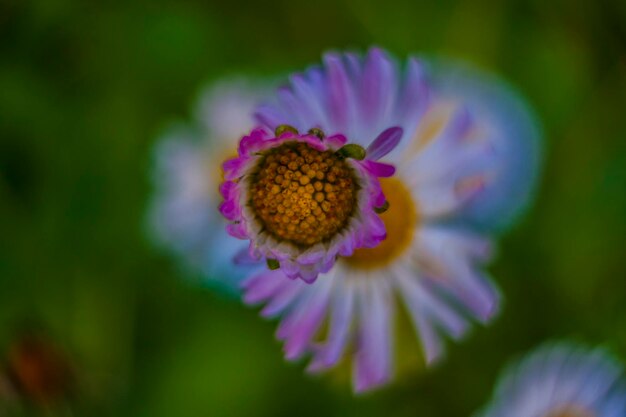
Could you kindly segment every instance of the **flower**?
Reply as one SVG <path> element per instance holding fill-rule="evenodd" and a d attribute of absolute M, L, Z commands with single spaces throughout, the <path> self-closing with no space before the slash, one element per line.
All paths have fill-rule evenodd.
<path fill-rule="evenodd" d="M 467 64 L 451 60 L 439 59 L 432 63 L 433 84 L 438 93 L 439 101 L 443 106 L 464 105 L 471 108 L 476 119 L 489 121 L 483 124 L 483 134 L 490 136 L 493 150 L 499 156 L 483 162 L 494 180 L 487 182 L 480 198 L 471 199 L 458 214 L 458 219 L 483 232 L 502 233 L 519 219 L 533 200 L 540 172 L 541 162 L 541 153 L 540 144 L 541 130 L 530 108 L 523 100 L 508 84 L 485 73 L 474 69 Z M 506 137 L 501 133 L 506 132 Z"/>
<path fill-rule="evenodd" d="M 508 100 L 521 103 L 510 90 L 499 89 L 497 80 L 489 79 L 489 91 L 497 93 L 478 101 L 469 96 L 440 94 L 436 85 L 431 85 L 423 63 L 411 57 L 403 70 L 379 49 L 372 49 L 364 59 L 351 54 L 328 54 L 322 67 L 291 78 L 291 88 L 282 91 L 278 103 L 261 108 L 259 116 L 268 124 L 289 123 L 299 127 L 316 122 L 325 130 L 342 129 L 357 138 L 363 138 L 370 129 L 379 130 L 389 119 L 404 129 L 408 138 L 383 159 L 396 167 L 395 176 L 380 180 L 389 208 L 382 216 L 388 237 L 376 247 L 358 249 L 351 255 L 343 257 L 312 286 L 286 280 L 282 271 L 264 271 L 253 274 L 243 284 L 245 303 L 265 305 L 260 314 L 266 317 L 281 317 L 277 337 L 283 341 L 286 358 L 293 361 L 310 354 L 309 371 L 315 373 L 335 368 L 350 351 L 353 355 L 353 386 L 358 393 L 392 381 L 395 364 L 396 323 L 410 321 L 421 342 L 426 363 L 431 364 L 443 356 L 443 336 L 459 339 L 469 331 L 472 320 L 487 324 L 499 308 L 499 293 L 482 267 L 492 256 L 492 241 L 474 225 L 475 218 L 464 210 L 476 200 L 491 198 L 493 190 L 500 190 L 499 180 L 508 176 L 507 154 L 499 151 L 509 148 L 508 140 L 533 140 L 537 138 L 510 134 L 505 116 L 516 120 L 533 119 L 524 106 L 509 106 Z M 499 204 L 479 201 L 478 205 L 490 210 L 492 223 L 499 222 Z M 302 103 L 304 94 L 317 98 L 307 102 L 307 108 L 317 108 L 316 118 L 307 119 L 309 112 L 291 103 Z M 523 162 L 534 157 L 532 153 L 521 153 L 514 156 Z M 340 107 L 325 98 L 337 96 L 344 100 Z M 333 80 L 350 80 L 349 88 L 340 89 L 344 84 Z M 501 112 L 503 108 L 514 109 L 514 115 Z M 532 185 L 520 184 L 521 188 L 532 189 Z M 507 191 L 515 195 L 515 186 Z M 519 180 L 533 182 L 533 177 Z M 318 90 L 327 93 L 313 95 Z"/>
<path fill-rule="evenodd" d="M 618 417 L 626 415 L 626 387 L 624 383 L 623 367 L 609 354 L 599 347 L 593 350 L 570 343 L 562 342 L 545 345 L 507 368 L 500 378 L 492 402 L 477 416 L 484 417 Z"/>
<path fill-rule="evenodd" d="M 238 157 L 224 163 L 226 182 L 221 186 L 225 201 L 220 208 L 225 217 L 232 222 L 228 229 L 231 235 L 250 240 L 249 256 L 253 259 L 265 258 L 271 268 L 279 268 L 290 278 L 301 278 L 308 282 L 314 281 L 320 272 L 328 272 L 338 256 L 349 256 L 357 249 L 375 247 L 385 238 L 384 226 L 376 213 L 385 203 L 377 178 L 392 176 L 394 167 L 376 161 L 394 150 L 400 141 L 404 130 L 413 128 L 413 122 L 428 100 L 419 66 L 412 63 L 404 81 L 397 79 L 394 69 L 382 51 L 374 48 L 363 66 L 356 56 L 348 55 L 344 63 L 339 55 L 327 54 L 325 68 L 314 67 L 291 78 L 291 85 L 280 89 L 278 103 L 262 106 L 256 114 L 261 126 L 242 139 Z M 314 158 L 321 159 L 314 165 L 332 167 L 346 186 L 337 186 L 324 170 L 311 168 Z M 283 201 L 293 202 L 297 209 L 287 207 Z M 309 159 L 302 159 L 302 152 L 308 152 Z M 314 179 L 308 171 L 321 177 Z M 322 209 L 321 215 L 313 213 L 318 209 Z M 292 175 L 301 182 L 292 181 Z M 301 197 L 291 194 L 297 192 Z"/>
<path fill-rule="evenodd" d="M 309 284 L 316 279 L 319 272 L 328 272 L 338 255 L 349 256 L 359 247 L 375 247 L 386 237 L 385 229 L 376 212 L 386 204 L 377 178 L 393 176 L 394 167 L 364 157 L 369 152 L 377 157 L 383 156 L 397 144 L 402 134 L 401 128 L 392 127 L 382 132 L 367 150 L 357 145 L 348 144 L 345 136 L 337 133 L 327 138 L 319 128 L 313 128 L 306 134 L 301 135 L 291 126 L 282 125 L 277 127 L 275 137 L 263 128 L 255 129 L 240 142 L 239 156 L 224 162 L 224 181 L 220 187 L 224 200 L 220 207 L 221 213 L 231 222 L 227 227 L 228 233 L 237 238 L 250 240 L 249 255 L 254 259 L 265 258 L 272 269 L 279 268 L 290 278 L 301 278 Z"/>
<path fill-rule="evenodd" d="M 227 156 L 233 143 L 254 125 L 252 111 L 263 90 L 261 83 L 240 79 L 229 79 L 216 82 L 202 93 L 196 109 L 196 121 L 192 124 L 179 124 L 169 128 L 155 147 L 152 176 L 155 190 L 149 209 L 149 232 L 156 243 L 180 257 L 184 267 L 199 271 L 224 288 L 235 291 L 238 280 L 247 272 L 232 265 L 232 258 L 245 244 L 229 237 L 224 230 L 225 222 L 216 211 L 220 198 L 218 187 L 221 180 L 221 160 Z"/>

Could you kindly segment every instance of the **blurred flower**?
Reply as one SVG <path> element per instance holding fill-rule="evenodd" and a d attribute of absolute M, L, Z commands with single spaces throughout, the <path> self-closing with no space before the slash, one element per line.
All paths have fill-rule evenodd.
<path fill-rule="evenodd" d="M 442 356 L 444 334 L 458 340 L 469 330 L 471 318 L 486 324 L 498 310 L 498 292 L 480 267 L 490 259 L 491 245 L 489 238 L 479 232 L 473 213 L 464 211 L 473 203 L 489 211 L 492 224 L 500 222 L 501 205 L 489 203 L 495 192 L 502 188 L 499 182 L 508 175 L 507 154 L 500 151 L 512 147 L 507 141 L 537 140 L 507 130 L 519 127 L 506 119 L 533 121 L 523 105 L 510 106 L 510 102 L 521 103 L 510 90 L 500 88 L 496 80 L 490 80 L 488 100 L 462 96 L 467 90 L 460 89 L 452 94 L 428 83 L 422 63 L 410 58 L 403 73 L 381 50 L 373 49 L 364 60 L 352 54 L 326 54 L 323 67 L 292 77 L 291 87 L 280 91 L 277 103 L 260 109 L 259 116 L 269 127 L 285 122 L 301 128 L 313 125 L 329 132 L 342 131 L 359 141 L 390 124 L 402 127 L 408 138 L 386 156 L 385 161 L 396 165 L 396 176 L 380 181 L 390 208 L 382 216 L 388 238 L 375 248 L 358 249 L 352 255 L 340 258 L 334 268 L 321 275 L 317 283 L 309 286 L 286 280 L 282 271 L 265 271 L 255 274 L 244 283 L 244 301 L 249 304 L 266 303 L 261 314 L 267 317 L 283 316 L 276 336 L 284 341 L 287 360 L 295 360 L 308 353 L 313 357 L 307 370 L 317 372 L 337 367 L 347 350 L 354 353 L 353 382 L 356 391 L 364 391 L 389 382 L 394 374 L 394 330 L 400 314 L 408 314 L 423 347 L 426 363 L 432 363 Z M 531 151 L 514 155 L 521 163 L 535 157 Z M 507 193 L 512 197 L 518 189 L 510 183 Z M 519 181 L 534 183 L 534 176 Z M 520 184 L 529 190 L 533 185 Z"/>
<path fill-rule="evenodd" d="M 622 365 L 601 349 L 590 350 L 570 343 L 560 343 L 543 346 L 523 359 L 509 366 L 500 378 L 492 402 L 476 416 L 484 417 L 626 417 L 626 389 Z"/>
<path fill-rule="evenodd" d="M 220 189 L 225 199 L 219 210 L 230 222 L 226 230 L 234 237 L 250 240 L 249 256 L 253 259 L 266 259 L 271 269 L 280 268 L 289 278 L 300 278 L 309 283 L 315 280 L 319 272 L 327 272 L 333 265 L 338 255 L 350 256 L 356 248 L 377 246 L 385 237 L 385 228 L 376 211 L 385 204 L 378 178 L 391 176 L 395 169 L 391 166 L 374 161 L 396 147 L 402 135 L 402 128 L 392 127 L 382 132 L 367 150 L 355 144 L 346 144 L 346 137 L 338 133 L 326 138 L 321 130 L 313 128 L 302 136 L 293 127 L 282 125 L 276 128 L 276 137 L 260 127 L 241 140 L 238 157 L 224 162 L 225 180 Z M 374 159 L 367 159 L 366 153 L 374 154 Z"/>
<path fill-rule="evenodd" d="M 156 242 L 183 259 L 184 267 L 191 268 L 211 278 L 211 282 L 233 289 L 244 271 L 233 267 L 232 258 L 245 244 L 228 236 L 224 230 L 225 222 L 216 210 L 220 200 L 218 185 L 222 181 L 220 163 L 231 152 L 236 141 L 253 126 L 252 111 L 263 89 L 262 84 L 238 79 L 219 81 L 202 93 L 197 107 L 196 122 L 191 125 L 179 125 L 171 127 L 156 146 L 154 156 L 153 178 L 155 193 L 150 206 L 149 219 L 150 232 Z"/>
<path fill-rule="evenodd" d="M 458 214 L 457 220 L 481 231 L 499 233 L 504 231 L 516 221 L 532 201 L 537 184 L 541 166 L 541 153 L 540 144 L 541 130 L 530 108 L 524 101 L 508 84 L 474 68 L 465 63 L 443 59 L 435 59 L 431 65 L 432 80 L 438 94 L 437 102 L 430 111 L 432 115 L 444 113 L 455 107 L 464 106 L 471 108 L 473 116 L 480 125 L 481 135 L 486 136 L 496 157 L 483 161 L 483 168 L 490 173 L 479 198 L 475 198 L 465 204 Z"/>

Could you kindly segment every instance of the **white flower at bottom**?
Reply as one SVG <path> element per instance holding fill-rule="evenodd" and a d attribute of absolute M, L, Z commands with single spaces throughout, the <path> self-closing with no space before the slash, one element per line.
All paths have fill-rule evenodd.
<path fill-rule="evenodd" d="M 493 400 L 477 417 L 626 417 L 626 390 L 622 365 L 600 348 L 592 350 L 572 344 L 560 343 L 543 346 L 520 361 L 509 366 L 500 379 Z"/>

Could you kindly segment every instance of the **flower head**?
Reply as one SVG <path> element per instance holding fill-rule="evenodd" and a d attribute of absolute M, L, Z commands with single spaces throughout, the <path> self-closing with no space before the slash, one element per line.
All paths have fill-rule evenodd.
<path fill-rule="evenodd" d="M 473 320 L 487 324 L 499 308 L 499 294 L 482 267 L 491 257 L 492 242 L 475 224 L 465 210 L 473 202 L 490 198 L 509 168 L 498 149 L 508 140 L 527 140 L 506 131 L 508 124 L 499 108 L 515 97 L 500 89 L 494 79 L 488 87 L 499 93 L 478 106 L 472 98 L 458 95 L 451 101 L 428 82 L 422 64 L 411 58 L 403 70 L 379 50 L 373 49 L 365 59 L 350 54 L 326 56 L 324 68 L 315 70 L 317 85 L 336 93 L 317 96 L 315 108 L 321 109 L 318 115 L 323 130 L 343 125 L 358 136 L 366 133 L 348 120 L 379 127 L 385 115 L 403 116 L 395 120 L 405 131 L 406 139 L 392 152 L 386 153 L 384 160 L 396 166 L 395 176 L 380 181 L 389 209 L 381 215 L 388 237 L 376 247 L 356 249 L 352 254 L 340 257 L 334 268 L 321 275 L 317 284 L 309 286 L 287 281 L 281 271 L 265 271 L 251 276 L 244 284 L 244 301 L 250 304 L 265 304 L 261 315 L 282 318 L 276 337 L 284 341 L 285 354 L 290 361 L 310 355 L 309 372 L 320 372 L 335 368 L 349 352 L 353 352 L 353 384 L 356 391 L 365 391 L 384 384 L 392 379 L 396 366 L 394 354 L 396 323 L 410 322 L 420 340 L 426 362 L 431 364 L 443 356 L 445 335 L 458 340 L 467 333 Z M 286 104 L 261 108 L 262 116 L 294 124 L 310 122 L 296 106 L 287 106 L 286 95 L 281 100 Z M 370 113 L 371 118 L 360 118 L 361 112 L 344 112 L 344 118 L 338 117 L 327 97 L 336 96 Z M 347 74 L 360 76 L 354 87 L 340 94 L 331 79 L 351 79 Z M 297 77 L 292 79 L 293 94 L 307 92 Z M 369 84 L 361 80 L 375 74 L 384 74 L 379 83 Z M 526 109 L 516 106 L 513 117 L 527 117 Z M 492 209 L 492 222 L 500 221 L 498 209 Z M 519 154 L 521 160 L 533 155 Z M 374 94 L 377 100 L 367 99 Z"/>
<path fill-rule="evenodd" d="M 329 271 L 338 255 L 348 256 L 361 247 L 374 247 L 386 237 L 384 227 L 376 212 L 385 202 L 377 178 L 393 175 L 394 167 L 366 159 L 366 150 L 357 145 L 346 144 L 346 138 L 338 133 L 327 138 L 319 128 L 312 128 L 307 134 L 299 134 L 292 126 L 280 125 L 273 136 L 264 128 L 257 129 L 241 140 L 238 157 L 224 162 L 224 183 L 219 187 L 224 199 L 219 211 L 232 223 L 227 226 L 228 233 L 241 239 L 250 239 L 249 253 L 253 259 L 265 258 L 271 268 L 280 268 L 287 276 L 312 282 L 320 272 Z M 401 128 L 391 128 L 381 134 L 378 141 L 382 146 L 397 143 L 401 134 Z"/>
<path fill-rule="evenodd" d="M 311 283 L 320 272 L 327 272 L 333 265 L 337 256 L 350 256 L 357 248 L 377 246 L 385 237 L 384 226 L 376 212 L 386 205 L 377 178 L 393 176 L 394 167 L 376 161 L 394 150 L 406 129 L 412 129 L 418 114 L 425 108 L 428 97 L 418 64 L 412 61 L 404 79 L 400 79 L 391 62 L 381 50 L 373 49 L 364 63 L 355 55 L 326 55 L 324 68 L 312 67 L 303 73 L 292 76 L 289 85 L 278 90 L 277 99 L 259 108 L 256 119 L 262 125 L 241 141 L 238 158 L 227 161 L 224 166 L 226 181 L 222 187 L 225 199 L 221 211 L 232 223 L 229 227 L 230 234 L 250 241 L 250 254 L 254 258 L 265 258 L 271 267 L 279 267 L 290 278 L 300 277 Z M 310 162 L 301 156 L 303 151 L 307 152 Z M 285 202 L 294 203 L 290 208 Z"/>
<path fill-rule="evenodd" d="M 504 372 L 499 381 L 492 402 L 476 416 L 483 417 L 620 417 L 626 415 L 626 387 L 624 383 L 624 374 L 622 365 L 601 348 L 592 350 L 569 343 L 560 343 L 543 346 L 520 361 L 513 364 Z"/>
<path fill-rule="evenodd" d="M 155 193 L 149 210 L 149 226 L 151 235 L 159 245 L 173 252 L 181 258 L 183 267 L 198 270 L 225 289 L 235 290 L 237 281 L 246 273 L 232 264 L 232 259 L 245 245 L 235 239 L 230 238 L 224 230 L 225 222 L 215 210 L 220 200 L 218 189 L 221 178 L 221 159 L 227 156 L 234 141 L 254 125 L 252 113 L 263 88 L 252 82 L 239 79 L 230 79 L 215 83 L 201 94 L 196 110 L 196 121 L 191 124 L 178 124 L 168 129 L 156 146 L 152 178 L 155 185 Z"/>

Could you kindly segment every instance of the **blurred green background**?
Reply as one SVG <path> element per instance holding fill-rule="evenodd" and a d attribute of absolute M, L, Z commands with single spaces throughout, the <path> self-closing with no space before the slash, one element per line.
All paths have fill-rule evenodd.
<path fill-rule="evenodd" d="M 626 2 L 601 1 L 444 1 L 433 3 L 348 0 L 237 2 L 164 1 L 160 0 L 89 2 L 67 0 L 1 1 L 0 15 L 0 361 L 24 323 L 36 323 L 72 356 L 81 386 L 72 414 L 96 416 L 397 416 L 444 417 L 467 416 L 488 400 L 497 374 L 506 361 L 548 339 L 565 337 L 594 344 L 605 344 L 626 360 Z M 273 335 L 275 324 L 259 319 L 255 311 L 180 276 L 175 260 L 155 250 L 145 236 L 145 212 L 151 189 L 147 173 L 154 139 L 171 120 L 190 120 L 198 90 L 213 79 L 234 73 L 267 76 L 305 67 L 330 48 L 363 50 L 374 43 L 403 58 L 407 53 L 447 54 L 495 71 L 516 85 L 534 107 L 545 128 L 545 169 L 535 206 L 521 223 L 501 241 L 499 256 L 490 269 L 506 297 L 502 313 L 489 328 L 478 328 L 462 343 L 450 346 L 448 360 L 436 368 L 375 393 L 355 399 L 348 386 L 305 376 L 301 365 L 285 364 Z M 58 414 L 70 415 L 66 407 Z"/>

